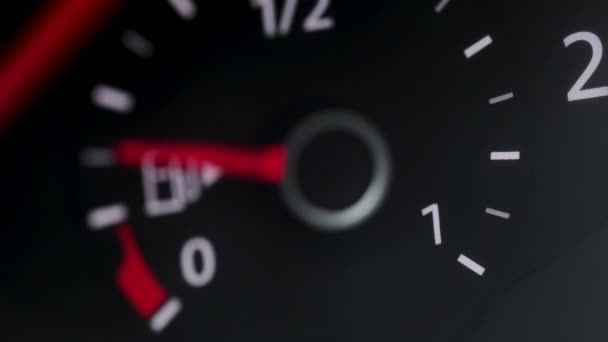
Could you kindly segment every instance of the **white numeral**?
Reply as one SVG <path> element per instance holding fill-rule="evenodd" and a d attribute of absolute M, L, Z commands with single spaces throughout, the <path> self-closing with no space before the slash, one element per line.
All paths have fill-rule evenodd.
<path fill-rule="evenodd" d="M 277 34 L 277 24 L 276 17 L 275 4 L 274 0 L 251 0 L 251 4 L 254 8 L 258 8 L 261 10 L 263 30 L 266 37 L 275 37 Z"/>
<path fill-rule="evenodd" d="M 205 286 L 211 282 L 215 274 L 216 268 L 216 258 L 215 251 L 210 241 L 203 237 L 196 237 L 187 241 L 183 247 L 181 252 L 180 261 L 181 269 L 183 278 L 190 286 L 199 288 Z M 196 262 L 199 257 L 200 263 Z M 196 267 L 199 263 L 201 267 Z"/>
<path fill-rule="evenodd" d="M 283 37 L 289 34 L 291 30 L 293 24 L 293 20 L 295 15 L 298 2 L 298 0 L 286 0 L 281 18 L 279 25 L 279 32 Z"/>
<path fill-rule="evenodd" d="M 589 32 L 579 32 L 570 35 L 563 40 L 566 47 L 567 47 L 576 42 L 583 41 L 589 43 L 592 49 L 592 58 L 586 69 L 568 93 L 568 102 L 595 98 L 608 96 L 608 86 L 589 89 L 583 89 L 583 88 L 593 75 L 599 66 L 603 56 L 603 46 L 601 40 L 596 34 Z"/>
<path fill-rule="evenodd" d="M 333 18 L 327 16 L 326 14 L 330 6 L 330 0 L 319 0 L 313 10 L 304 22 L 303 29 L 307 32 L 314 32 L 319 31 L 328 30 L 333 28 L 334 24 Z"/>
<path fill-rule="evenodd" d="M 274 38 L 278 36 L 285 36 L 289 35 L 292 29 L 298 5 L 298 0 L 284 0 L 284 5 L 280 14 L 277 8 L 277 0 L 251 0 L 251 6 L 255 8 L 260 9 L 264 34 L 268 38 Z M 331 0 L 318 0 L 311 13 L 307 16 L 303 23 L 302 28 L 305 32 L 314 32 L 332 29 L 334 25 L 334 20 L 326 14 L 331 4 Z M 276 19 L 278 14 L 279 20 Z"/>
<path fill-rule="evenodd" d="M 422 215 L 425 216 L 432 214 L 433 228 L 434 235 L 435 245 L 442 245 L 441 228 L 440 223 L 439 208 L 438 204 L 432 204 L 422 210 Z"/>

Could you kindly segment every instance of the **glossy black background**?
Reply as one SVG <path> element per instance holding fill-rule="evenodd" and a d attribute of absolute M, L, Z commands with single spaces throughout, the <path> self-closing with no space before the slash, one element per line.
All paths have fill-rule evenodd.
<path fill-rule="evenodd" d="M 298 118 L 317 106 L 336 105 L 354 107 L 375 122 L 387 135 L 397 162 L 395 187 L 384 209 L 368 225 L 345 237 L 321 237 L 292 221 L 270 188 L 223 182 L 187 215 L 154 221 L 137 218 L 142 244 L 156 270 L 186 301 L 188 309 L 163 336 L 168 340 L 209 339 L 219 340 L 256 339 L 387 341 L 407 339 L 465 341 L 477 329 L 490 302 L 486 296 L 510 290 L 513 280 L 535 273 L 602 225 L 602 183 L 603 99 L 570 105 L 564 96 L 587 62 L 589 52 L 579 46 L 565 49 L 561 39 L 578 30 L 601 30 L 603 23 L 599 5 L 580 2 L 575 5 L 512 3 L 504 7 L 467 1 L 452 3 L 441 17 L 432 13 L 433 4 L 377 4 L 352 2 L 336 4 L 337 32 L 297 37 L 283 42 L 262 42 L 257 15 L 246 5 L 203 5 L 204 19 L 187 25 L 176 20 L 164 4 L 146 5 L 146 16 L 141 16 L 141 4 L 135 4 L 18 127 L 4 147 L 16 156 L 8 170 L 7 227 L 6 248 L 6 273 L 1 301 L 9 335 L 16 340 L 37 340 L 40 333 L 68 340 L 155 339 L 112 289 L 111 274 L 118 257 L 112 238 L 89 235 L 78 216 L 91 202 L 113 200 L 113 194 L 96 189 L 125 184 L 116 195 L 138 206 L 137 175 L 111 172 L 92 176 L 98 187 L 80 183 L 74 157 L 81 142 L 107 142 L 124 134 L 201 138 L 243 143 L 263 143 L 279 140 Z M 221 270 L 211 288 L 195 291 L 184 286 L 177 269 L 177 256 L 183 240 L 194 234 L 209 234 L 218 249 Z M 141 104 L 132 120 L 117 119 L 91 109 L 87 102 L 89 86 L 101 78 L 136 90 Z M 523 326 L 498 311 L 496 321 L 482 331 L 481 340 L 526 340 L 527 336 L 543 337 L 543 327 L 570 326 L 557 322 Z M 159 55 L 145 64 L 124 52 L 115 37 L 124 27 L 135 27 L 159 41 Z M 434 200 L 445 204 L 446 248 L 432 248 L 429 220 L 420 217 L 419 210 Z M 524 168 L 496 168 L 486 162 L 489 150 L 515 146 L 524 150 Z M 491 267 L 483 281 L 464 271 L 453 261 L 463 248 L 476 254 Z M 513 208 L 513 223 L 500 226 L 481 215 L 488 202 Z M 464 60 L 462 49 L 491 31 L 496 45 L 473 61 Z M 488 109 L 487 98 L 515 88 L 519 99 L 498 109 Z M 542 273 L 538 291 L 546 291 L 554 281 Z M 554 311 L 552 305 L 538 301 L 535 312 Z M 517 291 L 502 301 L 517 304 Z M 526 296 L 522 305 L 511 310 L 530 310 Z M 553 337 L 577 336 L 576 328 L 568 334 L 553 333 Z M 605 68 L 600 68 L 593 81 L 601 82 Z M 174 33 L 185 34 L 183 41 L 171 38 Z M 433 293 L 439 296 L 437 303 L 427 301 Z M 570 311 L 592 312 L 583 306 Z M 505 263 L 512 251 L 515 261 Z M 527 186 L 533 172 L 534 187 Z"/>

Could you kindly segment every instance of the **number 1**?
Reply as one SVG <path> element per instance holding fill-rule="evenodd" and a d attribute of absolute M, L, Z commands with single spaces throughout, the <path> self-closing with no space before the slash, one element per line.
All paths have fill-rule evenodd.
<path fill-rule="evenodd" d="M 442 244 L 441 229 L 440 224 L 439 207 L 436 203 L 430 205 L 422 210 L 422 215 L 425 216 L 432 214 L 433 228 L 435 244 L 437 246 Z"/>

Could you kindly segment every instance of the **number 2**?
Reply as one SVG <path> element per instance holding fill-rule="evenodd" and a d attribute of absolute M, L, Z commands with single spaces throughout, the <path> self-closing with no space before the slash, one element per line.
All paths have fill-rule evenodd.
<path fill-rule="evenodd" d="M 603 46 L 601 40 L 596 34 L 589 32 L 579 32 L 570 35 L 564 39 L 565 46 L 568 47 L 574 43 L 581 41 L 587 42 L 592 47 L 592 58 L 586 69 L 568 93 L 568 101 L 572 102 L 575 101 L 595 98 L 608 96 L 608 86 L 588 89 L 583 89 L 583 88 L 594 74 L 601 62 L 603 55 Z"/>
<path fill-rule="evenodd" d="M 333 28 L 334 22 L 332 18 L 325 15 L 330 5 L 330 0 L 318 0 L 317 4 L 305 21 L 303 25 L 305 32 L 312 32 L 326 30 Z"/>

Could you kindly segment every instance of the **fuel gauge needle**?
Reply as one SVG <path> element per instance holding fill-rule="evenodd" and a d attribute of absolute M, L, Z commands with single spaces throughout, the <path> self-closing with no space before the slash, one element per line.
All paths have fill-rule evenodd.
<path fill-rule="evenodd" d="M 139 167 L 145 156 L 152 155 L 157 163 L 169 163 L 173 158 L 183 162 L 194 162 L 201 165 L 210 164 L 221 169 L 223 175 L 230 177 L 252 180 L 273 184 L 279 184 L 285 176 L 287 156 L 287 151 L 285 146 L 279 144 L 255 148 L 203 143 L 171 143 L 134 139 L 124 139 L 117 142 L 114 148 L 114 153 L 117 163 L 122 166 L 131 167 Z"/>
<path fill-rule="evenodd" d="M 17 35 L 0 58 L 0 134 L 2 134 L 26 107 L 36 99 L 74 58 L 118 12 L 124 3 L 124 0 L 52 0 L 42 7 Z"/>

